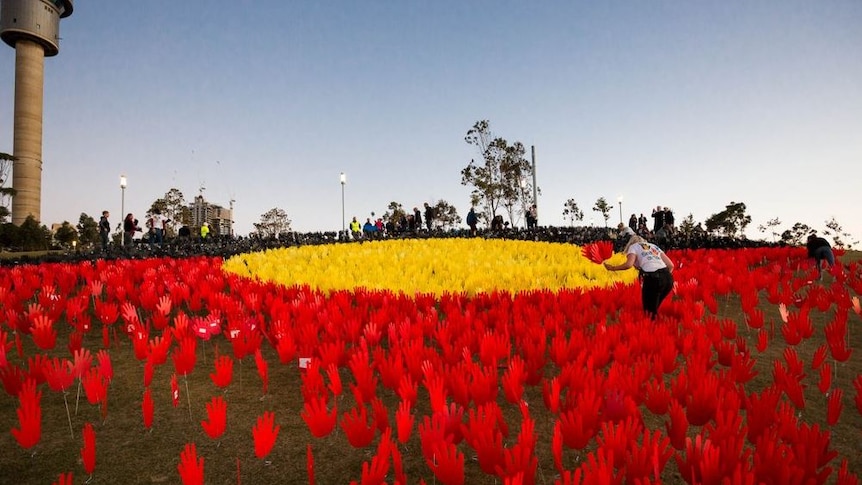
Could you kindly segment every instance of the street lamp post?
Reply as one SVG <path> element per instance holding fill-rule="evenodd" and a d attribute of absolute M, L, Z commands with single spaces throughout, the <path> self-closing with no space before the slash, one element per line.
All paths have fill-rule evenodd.
<path fill-rule="evenodd" d="M 118 224 L 118 230 L 120 237 L 120 246 L 124 247 L 126 242 L 125 239 L 125 234 L 123 225 L 125 217 L 124 212 L 124 207 L 125 191 L 127 184 L 127 180 L 126 176 L 121 174 L 120 177 L 121 199 L 121 211 L 119 216 L 120 220 Z"/>
<path fill-rule="evenodd" d="M 119 216 L 120 218 L 121 230 L 122 228 L 122 222 L 125 218 L 124 207 L 124 196 L 125 190 L 127 186 L 127 179 L 125 175 L 120 176 L 121 200 L 121 212 Z"/>
<path fill-rule="evenodd" d="M 345 212 L 345 194 L 346 176 L 344 172 L 340 172 L 340 178 L 342 201 L 342 238 L 346 239 Z"/>
<path fill-rule="evenodd" d="M 619 196 L 617 200 L 618 202 L 620 217 L 620 222 L 622 225 L 623 221 L 623 212 L 622 208 L 623 204 L 623 196 Z"/>

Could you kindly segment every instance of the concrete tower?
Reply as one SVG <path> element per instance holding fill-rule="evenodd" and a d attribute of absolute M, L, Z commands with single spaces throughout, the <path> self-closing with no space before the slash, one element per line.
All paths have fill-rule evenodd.
<path fill-rule="evenodd" d="M 18 226 L 30 215 L 41 222 L 42 127 L 44 58 L 57 55 L 59 51 L 59 19 L 70 16 L 73 11 L 73 0 L 0 0 L 0 39 L 16 50 L 13 144 L 13 187 L 17 192 L 12 201 L 12 222 Z"/>

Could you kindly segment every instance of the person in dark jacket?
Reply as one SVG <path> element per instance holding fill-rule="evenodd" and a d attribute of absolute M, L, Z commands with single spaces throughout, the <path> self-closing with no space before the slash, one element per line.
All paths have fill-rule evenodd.
<path fill-rule="evenodd" d="M 414 207 L 413 228 L 416 232 L 420 232 L 422 225 L 422 215 L 420 211 L 417 207 Z"/>
<path fill-rule="evenodd" d="M 470 228 L 470 236 L 476 236 L 477 232 L 477 225 L 478 217 L 473 206 L 468 213 L 466 218 L 466 222 Z"/>
<path fill-rule="evenodd" d="M 427 203 L 424 204 L 425 212 L 424 214 L 425 218 L 425 223 L 428 231 L 430 232 L 432 229 L 433 220 L 436 216 L 434 208 Z"/>
<path fill-rule="evenodd" d="M 834 266 L 835 262 L 834 256 L 832 249 L 827 240 L 821 237 L 817 237 L 814 233 L 808 237 L 806 246 L 808 251 L 808 257 L 814 258 L 816 266 L 818 270 L 818 275 L 819 279 L 822 279 L 822 261 L 826 261 L 830 269 Z"/>
<path fill-rule="evenodd" d="M 135 232 L 139 232 L 143 230 L 138 226 L 138 219 L 134 218 L 133 213 L 128 213 L 123 223 L 123 246 L 127 248 L 131 247 L 133 243 Z"/>
<path fill-rule="evenodd" d="M 103 211 L 98 225 L 101 243 L 102 251 L 107 251 L 108 249 L 110 230 L 110 224 L 109 220 L 110 214 L 108 210 Z"/>

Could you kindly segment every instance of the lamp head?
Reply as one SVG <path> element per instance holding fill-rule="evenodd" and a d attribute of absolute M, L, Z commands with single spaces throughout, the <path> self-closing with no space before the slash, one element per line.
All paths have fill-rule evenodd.
<path fill-rule="evenodd" d="M 127 179 L 125 175 L 121 175 L 120 178 L 120 187 L 124 189 L 127 187 Z"/>
<path fill-rule="evenodd" d="M 341 172 L 340 175 L 340 182 L 343 186 L 346 182 L 346 176 L 344 172 Z"/>

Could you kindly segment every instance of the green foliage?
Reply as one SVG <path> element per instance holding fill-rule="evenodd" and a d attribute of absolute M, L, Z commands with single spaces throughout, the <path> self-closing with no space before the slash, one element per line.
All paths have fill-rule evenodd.
<path fill-rule="evenodd" d="M 188 224 L 191 218 L 189 209 L 181 191 L 175 188 L 171 188 L 163 198 L 157 199 L 153 202 L 146 215 L 148 219 L 157 209 L 161 211 L 161 214 L 172 222 L 166 225 L 166 237 L 174 237 L 173 223 L 177 223 Z"/>
<path fill-rule="evenodd" d="M 564 208 L 562 213 L 564 217 L 570 221 L 570 225 L 573 226 L 575 221 L 582 221 L 584 217 L 583 211 L 579 208 L 577 203 L 573 198 L 569 198 L 564 204 Z"/>
<path fill-rule="evenodd" d="M 796 246 L 801 245 L 808 235 L 812 233 L 811 227 L 801 222 L 796 222 L 790 230 L 786 230 L 781 234 L 780 239 L 787 244 Z"/>
<path fill-rule="evenodd" d="M 608 221 L 610 217 L 610 213 L 614 206 L 608 204 L 604 197 L 600 197 L 596 202 L 592 209 L 593 211 L 601 213 L 605 222 L 605 227 L 608 228 Z"/>
<path fill-rule="evenodd" d="M 678 230 L 683 234 L 687 236 L 692 234 L 695 230 L 696 225 L 693 216 L 690 212 L 682 221 L 679 226 Z"/>
<path fill-rule="evenodd" d="M 406 211 L 404 209 L 402 204 L 395 201 L 391 201 L 387 207 L 387 211 L 383 214 L 382 219 L 387 222 L 391 221 L 397 228 L 401 223 L 401 221 L 407 217 Z"/>
<path fill-rule="evenodd" d="M 705 222 L 707 231 L 711 233 L 718 232 L 728 237 L 733 237 L 742 236 L 746 228 L 751 222 L 751 216 L 746 214 L 746 205 L 743 203 L 738 203 L 731 201 L 724 210 L 709 217 Z"/>
<path fill-rule="evenodd" d="M 290 226 L 291 222 L 285 210 L 278 208 L 274 208 L 261 215 L 261 219 L 259 223 L 253 223 L 258 235 L 265 238 L 278 236 L 280 234 L 291 230 Z"/>
<path fill-rule="evenodd" d="M 457 214 L 457 209 L 446 201 L 442 199 L 433 206 L 434 216 L 433 223 L 437 228 L 445 230 L 453 228 L 462 222 L 461 217 Z"/>
<path fill-rule="evenodd" d="M 37 251 L 48 250 L 53 237 L 49 229 L 45 226 L 39 224 L 31 214 L 25 220 L 18 228 L 17 235 L 17 242 L 22 251 Z"/>
<path fill-rule="evenodd" d="M 781 224 L 781 221 L 777 218 L 769 220 L 765 225 L 762 224 L 758 226 L 758 230 L 762 233 L 765 233 L 767 229 L 772 229 L 771 233 L 773 237 L 773 241 L 775 241 L 775 238 L 780 235 L 775 228 Z"/>
<path fill-rule="evenodd" d="M 56 231 L 54 237 L 62 246 L 67 248 L 71 246 L 73 241 L 78 241 L 78 230 L 67 221 L 64 221 L 61 225 Z"/>
<path fill-rule="evenodd" d="M 825 235 L 831 235 L 834 247 L 844 249 L 852 249 L 854 244 L 858 243 L 858 241 L 852 241 L 846 242 L 844 241 L 853 236 L 849 233 L 844 231 L 840 223 L 833 217 L 825 222 L 826 230 L 822 233 Z"/>
<path fill-rule="evenodd" d="M 93 218 L 85 213 L 80 213 L 79 221 L 76 227 L 78 234 L 80 244 L 85 245 L 100 244 L 98 224 Z"/>
<path fill-rule="evenodd" d="M 523 216 L 534 202 L 532 195 L 532 181 L 533 167 L 525 157 L 525 147 L 518 141 L 510 145 L 505 139 L 493 136 L 487 119 L 475 123 L 464 138 L 466 143 L 476 146 L 483 161 L 479 165 L 473 160 L 461 171 L 462 185 L 474 187 L 471 193 L 471 206 L 480 207 L 487 220 L 492 220 L 498 209 L 505 208 L 509 215 L 510 223 L 515 224 L 515 213 L 519 211 Z"/>
<path fill-rule="evenodd" d="M 0 225 L 0 249 L 5 250 L 18 249 L 17 241 L 18 237 L 18 227 L 10 222 L 2 222 Z"/>

